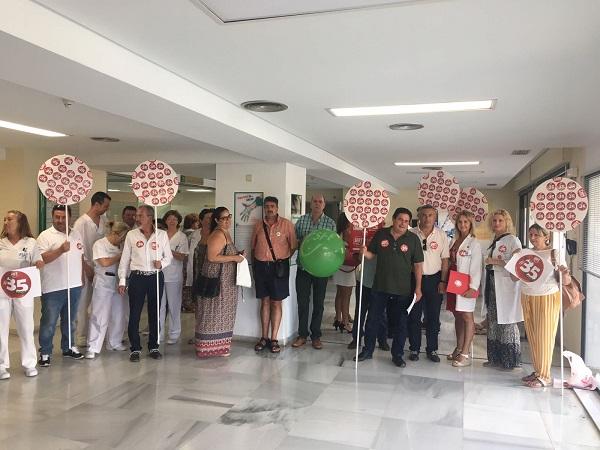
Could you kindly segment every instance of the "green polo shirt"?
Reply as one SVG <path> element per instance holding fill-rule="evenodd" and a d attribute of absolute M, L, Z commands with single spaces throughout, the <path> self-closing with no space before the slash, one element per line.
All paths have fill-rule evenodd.
<path fill-rule="evenodd" d="M 411 275 L 414 263 L 422 263 L 424 260 L 422 245 L 418 237 L 412 232 L 408 231 L 395 240 L 391 233 L 391 227 L 387 227 L 377 232 L 368 246 L 368 250 L 377 255 L 377 264 L 373 286 L 372 290 L 394 295 L 411 295 Z"/>

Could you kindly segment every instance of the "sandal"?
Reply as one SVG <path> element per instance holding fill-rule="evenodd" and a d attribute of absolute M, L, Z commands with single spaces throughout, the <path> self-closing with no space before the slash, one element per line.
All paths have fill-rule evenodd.
<path fill-rule="evenodd" d="M 470 366 L 471 364 L 471 359 L 469 355 L 467 354 L 459 353 L 459 356 L 461 356 L 464 358 L 461 360 L 459 360 L 458 357 L 452 362 L 452 366 L 455 367 L 463 367 Z"/>
<path fill-rule="evenodd" d="M 530 380 L 525 383 L 526 386 L 532 388 L 541 388 L 545 387 L 552 386 L 553 382 L 553 380 L 546 381 L 540 377 L 535 377 L 534 379 Z"/>
<path fill-rule="evenodd" d="M 281 348 L 279 344 L 278 345 L 278 340 L 271 340 L 270 343 L 271 343 L 270 347 L 271 349 L 271 353 L 279 353 L 281 350 Z"/>
<path fill-rule="evenodd" d="M 526 376 L 521 378 L 521 381 L 526 382 L 531 381 L 537 378 L 537 375 L 535 371 L 530 374 Z"/>
<path fill-rule="evenodd" d="M 461 350 L 457 347 L 453 350 L 453 352 L 452 353 L 447 355 L 447 360 L 451 361 L 456 359 L 458 355 L 459 355 Z"/>
<path fill-rule="evenodd" d="M 261 337 L 259 341 L 256 344 L 254 348 L 255 351 L 258 352 L 262 351 L 263 349 L 269 345 L 269 339 L 264 337 Z"/>

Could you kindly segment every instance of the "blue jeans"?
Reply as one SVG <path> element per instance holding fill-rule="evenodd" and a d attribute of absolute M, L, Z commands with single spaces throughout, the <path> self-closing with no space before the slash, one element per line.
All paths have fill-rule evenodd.
<path fill-rule="evenodd" d="M 42 294 L 41 300 L 42 304 L 39 334 L 40 353 L 44 355 L 51 355 L 53 350 L 53 339 L 57 322 L 60 315 L 61 323 L 61 348 L 63 352 L 69 350 L 69 336 L 67 298 L 67 289 Z M 81 287 L 70 288 L 70 298 L 71 320 L 70 326 L 71 338 L 71 346 L 75 345 L 74 336 L 76 328 L 77 310 L 81 291 Z"/>

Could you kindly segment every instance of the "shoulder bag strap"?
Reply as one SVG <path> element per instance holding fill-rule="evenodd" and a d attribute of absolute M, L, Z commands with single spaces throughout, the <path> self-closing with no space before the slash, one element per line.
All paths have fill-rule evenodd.
<path fill-rule="evenodd" d="M 277 261 L 272 245 L 269 234 L 268 232 L 266 223 L 263 220 L 263 228 L 268 245 L 274 262 Z"/>

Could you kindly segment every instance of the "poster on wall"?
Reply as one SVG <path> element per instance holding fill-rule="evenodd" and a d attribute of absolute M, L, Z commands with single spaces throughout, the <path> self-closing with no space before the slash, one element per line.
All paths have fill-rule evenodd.
<path fill-rule="evenodd" d="M 298 194 L 291 194 L 291 221 L 295 224 L 302 214 L 302 195 Z"/>
<path fill-rule="evenodd" d="M 263 219 L 263 206 L 264 192 L 234 192 L 234 209 L 233 216 L 234 222 L 233 237 L 235 245 L 238 251 L 246 251 L 246 256 L 249 258 L 251 254 L 251 239 L 256 223 Z"/>

